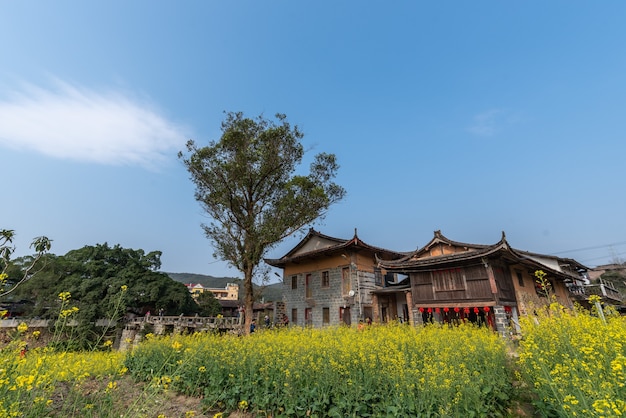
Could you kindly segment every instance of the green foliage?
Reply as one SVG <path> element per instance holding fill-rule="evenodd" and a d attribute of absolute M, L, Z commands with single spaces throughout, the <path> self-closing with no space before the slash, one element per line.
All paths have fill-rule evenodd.
<path fill-rule="evenodd" d="M 558 417 L 623 416 L 626 412 L 626 319 L 612 314 L 605 322 L 596 315 L 581 309 L 570 311 L 553 303 L 548 311 L 538 311 L 538 316 L 521 318 L 523 338 L 520 344 L 518 364 L 523 385 L 520 390 L 531 392 L 535 395 L 535 407 L 542 416 Z"/>
<path fill-rule="evenodd" d="M 222 139 L 200 148 L 192 141 L 187 142 L 187 157 L 180 151 L 179 156 L 187 168 L 196 187 L 195 197 L 212 221 L 203 227 L 206 235 L 212 242 L 215 249 L 215 256 L 226 261 L 243 273 L 246 308 L 246 322 L 251 316 L 254 293 L 252 282 L 256 274 L 263 274 L 258 269 L 266 252 L 281 240 L 323 216 L 330 206 L 344 197 L 346 191 L 332 181 L 337 173 L 338 165 L 333 154 L 322 153 L 315 156 L 308 175 L 295 174 L 304 156 L 304 149 L 300 142 L 303 136 L 302 132 L 288 123 L 285 115 L 276 114 L 277 123 L 260 116 L 252 120 L 239 113 L 227 113 L 222 125 Z"/>
<path fill-rule="evenodd" d="M 201 316 L 210 317 L 214 317 L 221 313 L 222 309 L 220 303 L 215 297 L 213 293 L 209 291 L 206 291 L 199 294 L 196 298 L 196 302 L 200 309 L 199 314 Z"/>
<path fill-rule="evenodd" d="M 175 281 L 165 274 L 156 271 L 160 266 L 160 251 L 146 253 L 142 250 L 125 249 L 118 245 L 111 247 L 105 243 L 70 251 L 64 256 L 49 255 L 38 261 L 42 266 L 38 274 L 20 286 L 13 297 L 32 301 L 31 309 L 28 315 L 51 319 L 55 318 L 66 308 L 59 299 L 58 295 L 66 291 L 71 294 L 73 305 L 79 309 L 71 318 L 80 324 L 76 327 L 65 327 L 66 332 L 76 333 L 71 340 L 84 347 L 100 336 L 100 331 L 93 324 L 96 320 L 104 318 L 119 320 L 129 311 L 141 314 L 149 310 L 156 313 L 162 307 L 166 314 L 193 314 L 199 310 L 184 284 Z M 21 265 L 30 261 L 17 260 L 13 267 L 19 270 Z M 126 289 L 120 299 L 120 290 L 123 286 Z M 116 317 L 110 317 L 114 311 Z"/>
<path fill-rule="evenodd" d="M 204 334 L 151 338 L 130 353 L 125 363 L 134 376 L 145 381 L 169 381 L 169 388 L 186 395 L 201 396 L 209 409 L 246 411 L 261 416 L 290 417 L 338 417 L 457 416 L 496 417 L 506 415 L 512 391 L 504 341 L 487 329 L 468 326 L 450 328 L 433 326 L 416 328 L 399 325 L 369 327 L 361 332 L 349 327 L 318 329 L 291 328 L 258 332 L 247 338 L 225 335 Z"/>

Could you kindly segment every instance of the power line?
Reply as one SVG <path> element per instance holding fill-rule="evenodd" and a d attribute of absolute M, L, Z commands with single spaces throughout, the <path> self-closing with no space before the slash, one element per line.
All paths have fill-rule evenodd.
<path fill-rule="evenodd" d="M 585 260 L 581 260 L 581 262 L 585 262 L 595 260 L 609 258 L 618 256 L 626 254 L 626 251 L 623 252 L 614 254 L 612 254 L 609 256 L 602 256 L 584 259 Z"/>
<path fill-rule="evenodd" d="M 585 251 L 604 248 L 608 248 L 614 246 L 622 245 L 626 244 L 626 240 L 625 241 L 615 243 L 596 246 L 583 248 L 568 250 L 556 252 L 553 252 L 552 255 L 556 255 L 561 254 L 574 252 Z"/>

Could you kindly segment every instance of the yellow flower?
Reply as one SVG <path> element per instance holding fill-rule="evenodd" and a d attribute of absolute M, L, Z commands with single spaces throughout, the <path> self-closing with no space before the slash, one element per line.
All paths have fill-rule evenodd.
<path fill-rule="evenodd" d="M 192 418 L 196 416 L 195 411 L 190 411 L 192 410 L 185 412 L 185 418 Z"/>
<path fill-rule="evenodd" d="M 78 312 L 79 310 L 79 308 L 74 306 L 74 307 L 67 309 L 61 311 L 60 314 L 61 317 L 64 318 L 68 317 Z"/>
<path fill-rule="evenodd" d="M 122 285 L 121 287 L 121 291 L 124 292 L 126 292 L 128 288 L 128 286 L 126 285 Z"/>
<path fill-rule="evenodd" d="M 58 296 L 60 300 L 64 302 L 68 301 L 71 297 L 71 296 L 70 292 L 61 292 Z"/>
<path fill-rule="evenodd" d="M 8 274 L 4 273 L 0 273 L 0 284 L 4 283 L 8 277 Z"/>
<path fill-rule="evenodd" d="M 588 299 L 589 303 L 593 304 L 601 302 L 601 297 L 597 295 L 590 295 Z"/>
<path fill-rule="evenodd" d="M 176 341 L 175 340 L 172 344 L 172 348 L 176 349 L 174 350 L 180 350 L 178 349 L 182 348 L 182 344 L 180 342 Z"/>
<path fill-rule="evenodd" d="M 39 339 L 41 332 L 37 330 L 35 331 L 33 331 L 32 335 L 34 339 Z"/>
<path fill-rule="evenodd" d="M 18 325 L 17 329 L 19 333 L 23 333 L 27 331 L 28 329 L 28 325 L 25 323 L 23 322 Z"/>
<path fill-rule="evenodd" d="M 206 372 L 206 367 L 204 366 L 200 366 L 198 369 L 198 371 L 202 373 Z"/>
<path fill-rule="evenodd" d="M 248 404 L 246 400 L 241 400 L 238 404 L 238 408 L 245 411 L 248 407 Z"/>
<path fill-rule="evenodd" d="M 110 340 L 108 340 L 104 342 L 103 346 L 106 347 L 111 347 L 113 344 L 114 343 Z"/>

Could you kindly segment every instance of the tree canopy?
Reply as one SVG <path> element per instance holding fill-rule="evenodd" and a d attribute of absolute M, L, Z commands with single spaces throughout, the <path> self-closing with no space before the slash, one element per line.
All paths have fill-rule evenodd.
<path fill-rule="evenodd" d="M 197 296 L 195 300 L 198 305 L 200 309 L 199 316 L 214 317 L 222 313 L 222 307 L 219 301 L 211 291 L 204 291 Z"/>
<path fill-rule="evenodd" d="M 195 197 L 212 222 L 202 225 L 207 238 L 211 241 L 215 250 L 214 256 L 225 261 L 244 274 L 246 314 L 246 326 L 251 319 L 254 298 L 253 279 L 260 271 L 259 267 L 265 254 L 284 238 L 323 217 L 331 205 L 341 200 L 345 195 L 345 189 L 333 182 L 339 167 L 334 154 L 320 153 L 315 156 L 306 175 L 296 174 L 305 153 L 300 141 L 304 136 L 297 126 L 291 126 L 284 114 L 276 114 L 276 121 L 266 119 L 261 115 L 254 119 L 245 117 L 242 112 L 229 112 L 221 125 L 222 134 L 220 140 L 210 142 L 208 146 L 200 147 L 191 139 L 187 144 L 187 155 L 179 151 L 179 157 L 185 165 L 196 187 Z"/>
<path fill-rule="evenodd" d="M 33 302 L 30 315 L 45 318 L 54 318 L 58 313 L 55 309 L 59 305 L 58 296 L 61 292 L 70 292 L 72 300 L 79 309 L 81 320 L 89 322 L 102 318 L 110 318 L 110 307 L 117 302 L 121 287 L 125 286 L 122 315 L 127 309 L 137 314 L 143 314 L 149 310 L 156 311 L 162 307 L 167 314 L 176 315 L 182 313 L 189 314 L 197 312 L 198 308 L 184 284 L 174 281 L 164 273 L 156 271 L 160 266 L 160 250 L 146 253 L 142 250 L 129 249 L 116 245 L 112 247 L 105 243 L 70 251 L 63 256 L 47 255 L 39 261 L 42 265 L 40 272 L 16 291 L 14 296 L 15 300 L 29 300 Z M 17 259 L 15 268 L 19 269 L 22 259 Z"/>

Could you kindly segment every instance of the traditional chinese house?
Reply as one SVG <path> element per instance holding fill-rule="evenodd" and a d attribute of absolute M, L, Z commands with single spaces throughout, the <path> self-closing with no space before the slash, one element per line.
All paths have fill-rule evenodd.
<path fill-rule="evenodd" d="M 405 253 L 397 252 L 369 245 L 359 238 L 355 230 L 354 236 L 348 239 L 332 237 L 311 229 L 308 233 L 297 245 L 281 258 L 264 260 L 267 264 L 283 270 L 283 298 L 286 313 L 291 324 L 318 327 L 342 324 L 348 325 L 363 320 L 372 319 L 373 313 L 371 292 L 383 288 L 384 272 L 377 265 L 378 260 L 389 260 L 404 257 Z"/>
<path fill-rule="evenodd" d="M 384 322 L 398 318 L 407 320 L 414 325 L 429 322 L 451 322 L 469 321 L 488 325 L 502 333 L 516 327 L 518 315 L 523 314 L 534 306 L 542 305 L 553 295 L 561 305 L 571 307 L 576 295 L 569 289 L 579 289 L 584 285 L 587 268 L 574 260 L 517 250 L 511 247 L 503 232 L 501 240 L 491 245 L 470 244 L 450 240 L 437 231 L 431 241 L 421 248 L 399 259 L 391 260 L 378 260 L 378 267 L 395 274 L 398 279 L 383 289 L 373 291 L 374 320 Z M 536 275 L 537 270 L 547 274 L 539 284 Z"/>

